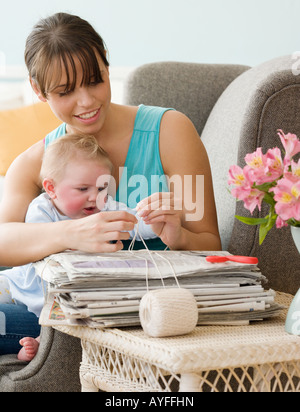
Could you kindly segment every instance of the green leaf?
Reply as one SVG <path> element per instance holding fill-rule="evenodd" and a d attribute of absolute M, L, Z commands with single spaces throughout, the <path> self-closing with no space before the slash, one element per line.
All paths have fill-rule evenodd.
<path fill-rule="evenodd" d="M 290 219 L 287 221 L 288 225 L 296 227 L 300 227 L 300 221 L 295 220 L 297 219 L 291 218 L 293 219 Z"/>
<path fill-rule="evenodd" d="M 272 228 L 274 225 L 276 221 L 277 215 L 272 213 L 270 213 L 268 217 L 267 222 L 263 224 L 261 224 L 259 232 L 259 244 L 261 245 L 265 239 L 268 233 Z"/>
<path fill-rule="evenodd" d="M 267 228 L 267 225 L 262 225 L 260 226 L 259 235 L 259 244 L 261 245 L 265 239 L 270 229 Z"/>
<path fill-rule="evenodd" d="M 272 206 L 275 206 L 276 204 L 275 200 L 274 199 L 274 195 L 269 193 L 266 193 L 263 200 L 268 204 Z"/>
<path fill-rule="evenodd" d="M 269 183 L 260 184 L 262 185 L 257 185 L 254 183 L 253 187 L 257 189 L 266 193 L 268 193 L 270 188 L 277 186 L 276 185 L 276 183 L 272 182 L 267 182 Z"/>
<path fill-rule="evenodd" d="M 272 209 L 268 216 L 264 218 L 250 218 L 239 216 L 235 216 L 238 220 L 246 224 L 254 226 L 260 225 L 259 234 L 259 244 L 261 245 L 265 239 L 268 233 L 272 228 L 276 222 L 277 216 L 274 212 Z"/>
<path fill-rule="evenodd" d="M 268 222 L 268 218 L 249 218 L 241 216 L 237 216 L 236 214 L 235 218 L 242 222 L 246 224 L 255 226 L 257 225 L 266 224 Z"/>

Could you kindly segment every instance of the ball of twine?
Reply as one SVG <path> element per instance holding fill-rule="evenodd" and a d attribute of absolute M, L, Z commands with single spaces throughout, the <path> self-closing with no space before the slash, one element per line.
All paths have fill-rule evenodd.
<path fill-rule="evenodd" d="M 185 335 L 193 331 L 197 324 L 198 320 L 198 312 L 197 303 L 194 296 L 189 290 L 181 288 L 166 288 L 151 291 L 145 294 L 141 300 L 139 311 L 140 321 L 144 331 L 149 337 L 165 337 Z"/>

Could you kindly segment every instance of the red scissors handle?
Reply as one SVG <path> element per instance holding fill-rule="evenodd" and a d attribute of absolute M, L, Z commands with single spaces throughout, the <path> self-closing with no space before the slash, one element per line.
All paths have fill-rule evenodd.
<path fill-rule="evenodd" d="M 258 260 L 256 257 L 242 256 L 231 255 L 227 256 L 207 256 L 206 259 L 208 262 L 213 263 L 223 263 L 227 261 L 231 261 L 240 263 L 249 264 L 258 264 Z"/>

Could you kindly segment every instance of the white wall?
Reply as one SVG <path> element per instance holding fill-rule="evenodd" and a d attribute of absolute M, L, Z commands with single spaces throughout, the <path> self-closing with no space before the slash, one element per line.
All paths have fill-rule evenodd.
<path fill-rule="evenodd" d="M 4 57 L 7 65 L 23 65 L 23 54 L 26 37 L 38 19 L 59 11 L 65 11 L 77 14 L 91 22 L 106 41 L 110 54 L 111 66 L 135 66 L 154 61 L 171 60 L 214 63 L 234 63 L 254 65 L 278 56 L 292 53 L 300 49 L 300 0 L 50 0 L 21 0 L 9 1 L 1 0 L 0 25 L 0 67 Z"/>

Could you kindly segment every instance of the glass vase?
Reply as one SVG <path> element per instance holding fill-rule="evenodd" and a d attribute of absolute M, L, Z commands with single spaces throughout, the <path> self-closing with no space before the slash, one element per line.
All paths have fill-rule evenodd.
<path fill-rule="evenodd" d="M 291 227 L 291 233 L 295 244 L 297 248 L 299 253 L 300 253 L 300 227 Z"/>
<path fill-rule="evenodd" d="M 300 336 L 300 289 L 299 289 L 289 309 L 286 321 L 285 328 L 286 332 L 287 332 L 293 335 Z M 298 250 L 298 251 L 300 255 L 300 227 L 291 227 L 291 233 L 295 244 Z"/>

